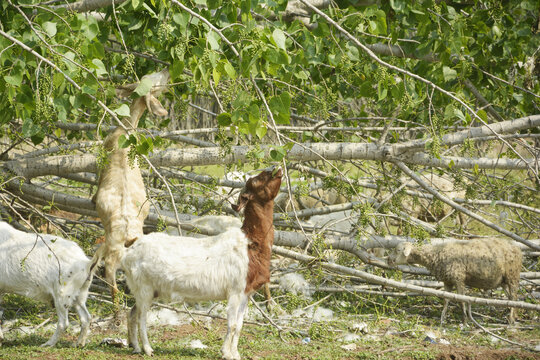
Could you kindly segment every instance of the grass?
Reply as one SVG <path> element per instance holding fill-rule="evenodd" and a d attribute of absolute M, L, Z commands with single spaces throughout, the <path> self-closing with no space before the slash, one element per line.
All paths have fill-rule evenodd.
<path fill-rule="evenodd" d="M 462 327 L 460 323 L 460 309 L 456 304 L 449 308 L 448 324 L 443 328 L 439 327 L 439 318 L 442 302 L 435 298 L 412 297 L 388 301 L 382 297 L 355 298 L 363 303 L 355 307 L 354 313 L 347 304 L 354 302 L 350 295 L 335 294 L 325 300 L 321 305 L 334 311 L 334 318 L 329 321 L 315 322 L 305 316 L 300 316 L 286 321 L 280 320 L 280 325 L 287 330 L 280 335 L 276 328 L 259 316 L 256 321 L 245 323 L 239 345 L 239 350 L 244 359 L 367 359 L 388 360 L 393 359 L 416 360 L 445 359 L 444 354 L 454 358 L 481 359 L 540 359 L 540 354 L 523 351 L 500 341 L 493 341 L 490 335 L 484 333 L 473 326 Z M 76 331 L 68 331 L 55 348 L 39 348 L 52 334 L 54 326 L 44 327 L 31 334 L 18 334 L 6 331 L 6 337 L 0 350 L 0 359 L 107 359 L 128 359 L 147 358 L 143 355 L 133 355 L 130 349 L 102 345 L 101 341 L 106 338 L 126 338 L 126 325 L 110 329 L 101 322 L 94 323 L 87 347 L 80 349 L 71 347 L 77 336 Z M 178 326 L 155 326 L 149 328 L 150 341 L 154 349 L 154 359 L 220 359 L 220 349 L 226 329 L 226 320 L 216 319 L 205 321 L 203 317 L 198 317 L 200 321 Z M 485 307 L 473 307 L 474 311 L 482 313 L 477 319 L 500 335 L 533 347 L 540 343 L 540 326 L 537 314 L 521 312 L 519 327 L 507 328 L 502 319 L 505 314 L 504 310 Z M 56 321 L 53 309 L 46 310 L 20 297 L 6 296 L 7 321 L 17 319 L 16 326 L 35 325 L 52 316 L 50 324 Z M 341 347 L 349 343 L 342 341 L 345 334 L 358 334 L 354 350 L 347 350 Z M 100 306 L 95 300 L 89 300 L 89 307 L 97 320 L 102 316 L 110 316 L 103 307 L 99 313 L 94 310 Z M 188 346 L 192 340 L 199 340 L 208 347 L 204 349 L 193 349 Z M 367 323 L 368 333 L 354 331 L 354 323 Z M 452 345 L 440 345 L 429 341 L 428 334 L 439 342 L 441 337 Z M 314 294 L 314 302 L 326 295 Z M 286 308 L 287 297 L 280 297 L 283 301 L 282 308 Z M 251 307 L 254 314 L 258 314 L 257 310 Z"/>

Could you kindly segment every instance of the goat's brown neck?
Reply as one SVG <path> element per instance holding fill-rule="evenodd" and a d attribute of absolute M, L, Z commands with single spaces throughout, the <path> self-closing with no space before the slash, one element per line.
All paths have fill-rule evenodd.
<path fill-rule="evenodd" d="M 242 229 L 251 242 L 269 242 L 273 243 L 273 236 L 269 237 L 273 234 L 273 200 L 262 205 L 254 201 L 247 204 L 244 212 L 245 216 Z"/>
<path fill-rule="evenodd" d="M 270 259 L 274 236 L 273 221 L 273 214 L 274 200 L 261 204 L 253 200 L 247 204 L 244 211 L 245 216 L 242 229 L 250 241 L 248 248 L 248 254 L 249 258 L 247 282 L 245 292 L 249 293 L 256 290 L 270 279 Z"/>

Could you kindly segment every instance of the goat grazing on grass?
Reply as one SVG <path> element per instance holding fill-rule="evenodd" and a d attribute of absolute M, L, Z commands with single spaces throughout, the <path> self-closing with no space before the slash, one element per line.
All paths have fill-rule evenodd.
<path fill-rule="evenodd" d="M 502 285 L 510 300 L 516 300 L 519 286 L 520 272 L 522 264 L 522 254 L 520 248 L 513 245 L 507 240 L 491 238 L 492 239 L 477 239 L 464 242 L 450 242 L 434 245 L 425 245 L 417 248 L 413 244 L 406 242 L 399 244 L 389 258 L 389 264 L 417 264 L 425 266 L 437 279 L 443 282 L 446 291 L 450 291 L 455 286 L 458 294 L 465 294 L 465 285 L 480 289 L 494 289 Z M 444 321 L 449 301 L 446 297 L 441 316 L 441 326 Z M 467 322 L 466 304 L 462 302 L 463 322 Z M 509 323 L 513 323 L 515 318 L 513 307 L 508 318 Z"/>
<path fill-rule="evenodd" d="M 259 175 L 248 180 L 237 204 L 232 207 L 238 212 L 245 207 L 245 217 L 242 228 L 230 227 L 224 232 L 213 237 L 201 238 L 170 236 L 163 233 L 154 233 L 145 235 L 126 251 L 122 259 L 122 267 L 126 273 L 127 283 L 137 302 L 128 316 L 128 333 L 129 341 L 135 352 L 140 352 L 138 337 L 142 340 L 143 351 L 150 356 L 153 351 L 148 341 L 146 325 L 146 315 L 154 298 L 169 299 L 173 297 L 189 302 L 228 299 L 227 331 L 222 348 L 222 354 L 225 359 L 240 359 L 237 345 L 250 294 L 270 279 L 269 266 L 274 235 L 273 222 L 274 199 L 278 193 L 281 183 L 282 169 L 275 171 L 263 171 Z"/>
<path fill-rule="evenodd" d="M 93 199 L 96 204 L 96 209 L 105 229 L 105 241 L 94 255 L 92 269 L 103 259 L 105 263 L 105 278 L 110 287 L 113 300 L 116 304 L 116 295 L 118 291 L 116 285 L 116 274 L 123 248 L 129 246 L 143 235 L 143 224 L 149 212 L 149 206 L 143 181 L 136 159 L 131 163 L 128 158 L 129 148 L 119 148 L 118 143 L 120 136 L 126 135 L 126 131 L 121 127 L 117 127 L 104 141 L 104 147 L 109 153 L 108 160 L 100 174 L 97 192 Z M 140 118 L 146 109 L 155 115 L 164 116 L 167 112 L 155 97 L 163 92 L 169 78 L 168 69 L 164 71 L 147 75 L 141 81 L 149 78 L 154 87 L 149 93 L 134 100 L 131 105 L 129 123 L 123 124 L 129 127 L 136 128 Z M 127 96 L 135 90 L 137 83 L 123 89 L 123 95 Z"/>
<path fill-rule="evenodd" d="M 56 309 L 58 320 L 55 333 L 43 346 L 54 346 L 67 328 L 68 324 L 68 310 L 74 305 L 81 322 L 81 330 L 77 342 L 77 346 L 84 346 L 89 332 L 91 316 L 86 307 L 86 301 L 92 277 L 87 278 L 91 262 L 76 243 L 56 236 L 41 234 L 26 233 L 15 229 L 5 222 L 0 221 L 0 305 L 3 293 L 11 293 L 26 296 L 53 305 Z M 0 327 L 0 341 L 4 338 Z"/>

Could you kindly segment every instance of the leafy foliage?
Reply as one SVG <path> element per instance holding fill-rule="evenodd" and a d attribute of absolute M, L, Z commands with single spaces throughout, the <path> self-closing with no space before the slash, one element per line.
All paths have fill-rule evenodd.
<path fill-rule="evenodd" d="M 313 30 L 295 22 L 279 22 L 279 13 L 284 10 L 285 1 L 205 1 L 185 2 L 187 7 L 222 30 L 220 35 L 202 21 L 169 2 L 150 0 L 127 1 L 118 6 L 104 8 L 104 21 L 60 8 L 50 12 L 38 6 L 39 0 L 3 1 L 0 18 L 2 30 L 30 47 L 57 66 L 61 73 L 4 37 L 0 38 L 1 91 L 6 95 L 0 101 L 1 122 L 5 124 L 20 118 L 22 134 L 37 143 L 53 130 L 55 121 L 82 121 L 98 124 L 104 113 L 91 96 L 113 107 L 119 115 L 125 115 L 123 108 L 115 106 L 114 85 L 119 82 L 133 82 L 141 75 L 160 69 L 163 63 L 169 63 L 173 81 L 182 81 L 184 85 L 176 86 L 172 96 L 209 92 L 216 86 L 218 97 L 231 86 L 236 89 L 230 101 L 225 101 L 223 111 L 232 115 L 220 125 L 236 124 L 240 133 L 264 137 L 269 124 L 262 98 L 256 94 L 250 79 L 254 77 L 261 87 L 276 124 L 290 124 L 290 111 L 316 119 L 360 117 L 369 113 L 394 114 L 401 119 L 423 124 L 440 136 L 445 125 L 466 125 L 470 118 L 463 108 L 440 93 L 434 93 L 425 84 L 392 72 L 376 64 L 318 15 L 312 15 Z M 395 0 L 378 5 L 357 7 L 346 2 L 331 10 L 332 18 L 367 45 L 379 43 L 399 46 L 408 58 L 389 58 L 391 64 L 416 73 L 454 93 L 471 105 L 475 99 L 463 86 L 463 80 L 471 80 L 503 118 L 515 118 L 535 113 L 539 98 L 495 80 L 488 73 L 535 93 L 540 93 L 539 84 L 528 63 L 538 58 L 537 7 L 534 1 L 484 1 L 464 4 L 432 1 L 411 2 Z M 136 91 L 140 96 L 148 92 L 148 84 L 141 83 Z M 80 87 L 80 92 L 65 80 L 72 78 Z M 275 19 L 261 26 L 260 18 Z M 430 55 L 434 61 L 416 60 Z M 438 119 L 437 125 L 429 123 L 432 116 Z M 226 44 L 221 35 L 232 44 Z"/>

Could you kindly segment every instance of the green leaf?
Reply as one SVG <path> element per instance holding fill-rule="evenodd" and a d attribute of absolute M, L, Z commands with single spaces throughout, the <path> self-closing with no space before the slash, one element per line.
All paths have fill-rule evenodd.
<path fill-rule="evenodd" d="M 134 91 L 134 92 L 140 96 L 143 96 L 147 94 L 151 89 L 153 85 L 152 81 L 153 80 L 149 77 L 142 79 L 137 87 Z"/>
<path fill-rule="evenodd" d="M 221 74 L 217 68 L 213 68 L 212 73 L 213 79 L 216 86 L 217 86 L 221 77 Z"/>
<path fill-rule="evenodd" d="M 138 153 L 142 155 L 148 155 L 153 149 L 153 143 L 151 138 L 145 138 L 144 140 L 140 141 L 136 147 L 137 154 Z"/>
<path fill-rule="evenodd" d="M 447 66 L 443 66 L 443 74 L 445 81 L 449 81 L 457 78 L 457 71 Z"/>
<path fill-rule="evenodd" d="M 275 146 L 277 147 L 273 147 L 270 151 L 270 155 L 271 159 L 278 162 L 282 160 L 286 155 L 286 151 L 283 147 Z"/>
<path fill-rule="evenodd" d="M 108 73 L 103 62 L 99 59 L 93 59 L 92 62 L 93 66 L 92 66 L 96 71 L 96 75 L 99 76 Z"/>
<path fill-rule="evenodd" d="M 388 90 L 384 85 L 382 81 L 379 81 L 378 84 L 377 88 L 378 94 L 378 100 L 380 101 L 386 98 L 388 91 Z"/>
<path fill-rule="evenodd" d="M 119 148 L 126 148 L 130 146 L 130 142 L 126 135 L 121 135 L 118 139 L 118 144 Z"/>
<path fill-rule="evenodd" d="M 41 128 L 38 124 L 34 123 L 32 119 L 28 118 L 23 121 L 22 130 L 22 132 L 23 136 L 29 138 L 37 134 L 41 131 Z"/>
<path fill-rule="evenodd" d="M 288 92 L 284 92 L 277 96 L 271 97 L 268 102 L 268 104 L 274 116 L 274 118 L 277 124 L 290 124 L 290 111 L 291 97 Z"/>
<path fill-rule="evenodd" d="M 132 5 L 135 10 L 139 8 L 142 4 L 145 1 L 143 0 L 132 0 Z"/>
<path fill-rule="evenodd" d="M 281 49 L 286 50 L 286 37 L 283 31 L 279 29 L 276 28 L 273 32 L 272 37 L 276 46 Z"/>
<path fill-rule="evenodd" d="M 173 80 L 173 81 L 177 79 L 182 75 L 184 68 L 184 62 L 179 60 L 175 60 L 177 61 L 173 61 L 171 66 L 169 68 L 171 80 Z"/>
<path fill-rule="evenodd" d="M 486 124 L 488 121 L 488 119 L 486 111 L 482 110 L 479 110 L 477 113 L 477 114 Z"/>
<path fill-rule="evenodd" d="M 54 36 L 57 32 L 57 24 L 52 22 L 44 22 L 42 25 L 43 28 L 49 37 L 54 37 Z"/>
<path fill-rule="evenodd" d="M 267 129 L 266 126 L 258 126 L 256 130 L 256 134 L 259 139 L 262 139 L 265 135 L 267 133 Z"/>
<path fill-rule="evenodd" d="M 173 21 L 177 24 L 181 26 L 182 30 L 186 30 L 189 20 L 190 15 L 187 13 L 183 13 L 179 14 L 177 13 L 173 15 Z"/>
<path fill-rule="evenodd" d="M 232 79 L 236 79 L 236 71 L 232 65 L 227 59 L 224 65 L 224 69 L 229 77 Z"/>
<path fill-rule="evenodd" d="M 127 104 L 123 104 L 118 108 L 113 111 L 120 116 L 129 117 L 130 115 L 130 110 L 128 105 Z"/>
<path fill-rule="evenodd" d="M 220 126 L 229 126 L 232 122 L 230 113 L 222 113 L 217 116 L 217 121 Z"/>
<path fill-rule="evenodd" d="M 212 50 L 218 50 L 221 48 L 220 47 L 219 43 L 220 39 L 219 35 L 215 32 L 213 31 L 209 31 L 207 34 L 207 40 Z"/>
<path fill-rule="evenodd" d="M 23 75 L 22 69 L 15 69 L 17 70 L 21 70 L 20 72 L 14 71 L 13 70 L 12 75 L 8 75 L 4 76 L 4 79 L 6 82 L 7 83 L 17 87 L 21 86 Z"/>

